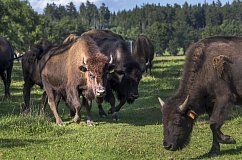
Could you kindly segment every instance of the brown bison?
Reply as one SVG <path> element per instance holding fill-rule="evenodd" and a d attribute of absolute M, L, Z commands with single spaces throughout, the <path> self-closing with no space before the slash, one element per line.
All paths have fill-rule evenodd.
<path fill-rule="evenodd" d="M 126 102 L 131 103 L 135 102 L 133 101 L 138 98 L 138 85 L 142 77 L 142 73 L 139 65 L 134 59 L 131 54 L 129 49 L 124 39 L 119 35 L 112 32 L 108 30 L 91 30 L 83 34 L 91 37 L 97 44 L 102 53 L 113 58 L 112 62 L 115 66 L 113 71 L 108 74 L 108 82 L 106 88 L 107 94 L 106 92 L 105 100 L 110 103 L 111 107 L 109 110 L 109 113 L 112 113 L 112 118 L 115 120 L 119 119 L 117 113 Z M 103 117 L 107 116 L 102 107 L 102 100 L 98 98 L 99 115 Z M 115 107 L 115 97 L 113 92 L 115 92 L 120 103 Z"/>
<path fill-rule="evenodd" d="M 88 124 L 92 123 L 90 111 L 91 108 L 90 103 L 95 97 L 100 97 L 104 96 L 108 70 L 110 69 L 108 59 L 105 55 L 101 54 L 95 42 L 89 37 L 85 36 L 80 36 L 82 37 L 76 38 L 72 41 L 72 45 L 68 47 L 60 47 L 51 49 L 48 53 L 48 55 L 44 55 L 44 59 L 48 58 L 41 72 L 42 82 L 45 90 L 48 97 L 48 103 L 55 117 L 57 125 L 62 125 L 63 123 L 57 112 L 57 106 L 60 98 L 63 98 L 67 105 L 75 112 L 75 116 L 73 120 L 76 122 L 80 121 L 80 111 L 81 107 L 79 95 L 83 95 L 83 104 L 85 104 L 87 109 L 87 120 Z"/>
<path fill-rule="evenodd" d="M 5 98 L 6 98 L 10 97 L 10 93 L 11 75 L 13 66 L 13 62 L 14 56 L 15 54 L 11 45 L 8 41 L 3 38 L 0 38 L 0 75 L 4 83 L 5 91 Z"/>
<path fill-rule="evenodd" d="M 30 99 L 30 95 L 31 89 L 35 84 L 43 88 L 43 86 L 41 78 L 41 73 L 40 64 L 44 63 L 42 58 L 50 49 L 54 47 L 54 45 L 50 42 L 47 40 L 42 40 L 42 41 L 31 48 L 32 49 L 28 51 L 23 55 L 22 60 L 22 68 L 24 80 L 23 94 L 24 100 L 24 104 L 23 104 L 21 109 L 21 113 L 28 113 L 30 108 L 29 105 Z M 44 101 L 46 99 L 45 94 L 46 96 L 45 91 L 42 97 Z"/>
<path fill-rule="evenodd" d="M 147 37 L 143 35 L 140 35 L 135 42 L 134 46 L 133 55 L 134 56 L 136 60 L 141 66 L 142 72 L 146 71 L 144 72 L 148 73 L 148 68 L 151 75 L 152 61 L 154 57 L 154 47 L 150 39 Z"/>
<path fill-rule="evenodd" d="M 222 133 L 220 129 L 228 115 L 228 112 L 231 108 L 231 104 L 238 104 L 242 99 L 242 76 L 241 72 L 242 68 L 242 37 L 212 37 L 201 40 L 198 42 L 191 45 L 185 54 L 187 54 L 182 79 L 177 93 L 165 103 L 159 98 L 163 114 L 164 136 L 163 144 L 166 149 L 173 150 L 181 149 L 189 142 L 189 138 L 195 121 L 198 115 L 205 113 L 209 114 L 210 122 L 210 127 L 212 131 L 213 137 L 212 147 L 209 153 L 211 155 L 219 154 L 220 150 L 220 144 L 234 144 L 235 140 L 231 137 Z"/>

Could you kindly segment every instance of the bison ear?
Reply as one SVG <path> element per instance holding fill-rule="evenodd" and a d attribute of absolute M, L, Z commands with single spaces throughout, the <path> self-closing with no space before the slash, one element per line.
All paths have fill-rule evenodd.
<path fill-rule="evenodd" d="M 159 97 L 158 98 L 158 99 L 160 103 L 161 108 L 161 112 L 163 112 L 163 109 L 165 104 L 163 100 Z"/>
<path fill-rule="evenodd" d="M 80 66 L 79 68 L 81 72 L 86 72 L 87 70 L 88 69 L 84 66 Z"/>

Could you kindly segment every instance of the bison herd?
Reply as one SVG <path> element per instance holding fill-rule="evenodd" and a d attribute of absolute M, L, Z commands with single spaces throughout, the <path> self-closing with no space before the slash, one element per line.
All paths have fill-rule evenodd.
<path fill-rule="evenodd" d="M 42 102 L 41 113 L 43 113 L 47 104 L 49 105 L 58 125 L 63 125 L 63 122 L 58 114 L 57 108 L 61 98 L 70 109 L 70 114 L 75 122 L 80 122 L 80 109 L 83 104 L 87 111 L 87 125 L 93 125 L 91 114 L 91 107 L 92 101 L 96 101 L 99 109 L 99 116 L 106 117 L 107 115 L 102 106 L 103 101 L 107 101 L 110 105 L 108 112 L 114 120 L 118 120 L 118 112 L 125 103 L 133 103 L 138 97 L 138 86 L 143 74 L 146 69 L 142 67 L 143 62 L 151 64 L 154 48 L 151 43 L 146 44 L 145 38 L 149 43 L 150 41 L 146 36 L 138 37 L 143 41 L 138 44 L 142 46 L 142 43 L 150 48 L 150 52 L 131 53 L 129 48 L 123 37 L 108 30 L 91 30 L 79 36 L 71 34 L 59 45 L 53 44 L 47 40 L 43 40 L 30 48 L 22 57 L 22 68 L 24 80 L 23 95 L 24 102 L 21 107 L 21 114 L 27 114 L 30 110 L 30 94 L 32 86 L 37 85 L 44 89 L 42 97 Z M 1 38 L 0 48 L 1 60 L 0 66 L 1 74 L 6 89 L 5 94 L 6 97 L 10 96 L 9 87 L 11 80 L 11 73 L 13 65 L 14 53 L 10 43 Z M 119 102 L 116 105 L 116 96 Z M 145 54 L 152 54 L 148 56 Z"/>
<path fill-rule="evenodd" d="M 136 40 L 132 54 L 129 48 L 123 37 L 108 30 L 90 30 L 79 36 L 73 35 L 68 36 L 61 44 L 55 45 L 45 39 L 34 46 L 22 56 L 22 68 L 24 80 L 23 94 L 24 102 L 21 108 L 21 113 L 26 114 L 30 111 L 30 93 L 31 89 L 34 85 L 38 85 L 44 89 L 42 97 L 42 106 L 41 111 L 44 112 L 45 108 L 48 103 L 58 125 L 64 125 L 60 117 L 57 110 L 61 98 L 69 108 L 74 122 L 80 122 L 80 112 L 81 106 L 85 106 L 87 113 L 87 124 L 91 126 L 93 122 L 91 114 L 91 107 L 93 100 L 98 104 L 99 114 L 102 117 L 106 117 L 108 112 L 114 120 L 118 120 L 118 112 L 125 103 L 132 103 L 139 97 L 138 90 L 138 86 L 144 72 L 151 72 L 152 65 L 152 61 L 154 57 L 154 47 L 149 39 L 144 36 L 139 36 Z M 208 155 L 215 155 L 220 153 L 220 144 L 234 144 L 235 140 L 231 137 L 222 133 L 221 128 L 227 116 L 232 104 L 239 104 L 242 99 L 242 37 L 211 37 L 199 41 L 191 45 L 186 52 L 186 60 L 184 65 L 182 78 L 177 93 L 165 102 L 159 98 L 162 113 L 163 113 L 162 119 L 164 130 L 164 138 L 163 142 L 164 148 L 172 151 L 181 149 L 188 144 L 195 121 L 199 115 L 206 113 L 209 115 L 211 129 L 213 137 L 212 147 Z M 11 71 L 13 66 L 14 52 L 10 43 L 0 37 L 0 72 L 5 88 L 5 98 L 10 96 Z M 106 112 L 102 106 L 103 101 L 110 103 L 110 109 Z"/>

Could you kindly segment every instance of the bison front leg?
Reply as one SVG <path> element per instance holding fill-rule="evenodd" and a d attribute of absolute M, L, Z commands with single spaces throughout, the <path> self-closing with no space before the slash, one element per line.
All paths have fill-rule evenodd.
<path fill-rule="evenodd" d="M 84 97 L 83 98 L 82 104 L 85 106 L 87 113 L 87 125 L 90 126 L 94 126 L 94 122 L 93 122 L 91 113 L 92 101 L 88 100 Z"/>
<path fill-rule="evenodd" d="M 81 120 L 80 111 L 81 109 L 80 98 L 79 98 L 80 96 L 77 89 L 75 88 L 71 88 L 67 91 L 66 95 L 67 94 L 66 100 L 67 104 L 69 104 L 70 107 L 75 109 L 75 112 L 72 112 L 73 115 L 75 113 L 73 120 L 74 122 L 79 123 Z"/>
<path fill-rule="evenodd" d="M 96 98 L 96 101 L 98 105 L 99 112 L 99 116 L 102 118 L 106 118 L 107 116 L 107 115 L 104 110 L 102 106 L 103 100 L 103 98 Z"/>
<path fill-rule="evenodd" d="M 219 95 L 218 97 L 217 95 L 216 101 L 214 106 L 213 111 L 210 118 L 210 127 L 212 131 L 213 135 L 213 139 L 211 151 L 210 149 L 209 154 L 211 156 L 216 155 L 220 153 L 220 143 L 225 144 L 233 144 L 237 142 L 231 137 L 227 135 L 224 135 L 220 130 L 222 125 L 227 117 L 229 109 L 230 109 L 230 104 L 231 96 L 229 95 Z"/>
<path fill-rule="evenodd" d="M 110 109 L 112 109 L 112 114 L 113 120 L 118 120 L 118 113 L 123 105 L 126 103 L 126 98 L 122 97 L 119 103 L 116 107 Z"/>
<path fill-rule="evenodd" d="M 115 121 L 119 120 L 118 119 L 118 115 L 116 111 L 115 110 L 115 97 L 113 93 L 111 91 L 109 95 L 107 95 L 106 99 L 110 104 L 111 108 L 108 110 L 108 114 L 112 114 L 112 119 Z"/>

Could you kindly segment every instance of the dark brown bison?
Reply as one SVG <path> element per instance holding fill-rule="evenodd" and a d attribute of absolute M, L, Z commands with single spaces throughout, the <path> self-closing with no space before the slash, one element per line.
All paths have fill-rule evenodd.
<path fill-rule="evenodd" d="M 83 95 L 83 101 L 82 103 L 86 105 L 87 111 L 87 120 L 88 124 L 92 122 L 90 111 L 91 107 L 90 105 L 91 101 L 96 97 L 100 97 L 104 96 L 108 70 L 109 70 L 109 62 L 108 57 L 100 53 L 100 51 L 93 40 L 89 37 L 85 36 L 78 37 L 80 38 L 75 38 L 71 46 L 65 48 L 61 47 L 51 49 L 48 53 L 50 55 L 44 55 L 44 57 L 48 57 L 48 59 L 43 67 L 43 69 L 41 72 L 42 82 L 45 90 L 48 97 L 48 103 L 55 117 L 57 125 L 62 125 L 63 123 L 57 112 L 57 106 L 60 98 L 63 98 L 67 105 L 73 110 L 75 114 L 74 121 L 76 122 L 80 121 L 80 111 L 81 107 L 79 95 Z"/>
<path fill-rule="evenodd" d="M 147 37 L 143 35 L 142 35 L 138 37 L 134 44 L 134 46 L 133 55 L 136 60 L 141 66 L 142 72 L 146 71 L 144 72 L 148 73 L 148 68 L 151 75 L 152 61 L 154 57 L 154 47 L 150 39 Z"/>
<path fill-rule="evenodd" d="M 220 150 L 220 143 L 225 144 L 234 144 L 235 140 L 231 137 L 222 133 L 220 129 L 228 115 L 228 112 L 231 108 L 231 104 L 238 104 L 242 99 L 242 77 L 241 73 L 242 67 L 242 37 L 211 37 L 200 41 L 191 45 L 185 54 L 187 54 L 182 79 L 177 93 L 165 103 L 159 98 L 163 112 L 164 138 L 163 144 L 166 149 L 173 150 L 182 149 L 189 142 L 189 138 L 195 121 L 198 115 L 206 113 L 210 116 L 210 127 L 212 131 L 213 137 L 212 147 L 209 153 L 209 155 L 219 154 Z"/>
<path fill-rule="evenodd" d="M 115 67 L 112 73 L 108 73 L 108 82 L 106 88 L 107 94 L 106 92 L 105 100 L 110 103 L 111 107 L 109 110 L 109 113 L 112 113 L 112 118 L 117 120 L 118 118 L 117 113 L 126 102 L 131 103 L 135 102 L 133 101 L 138 98 L 138 85 L 142 77 L 142 73 L 139 65 L 134 59 L 131 54 L 129 49 L 124 39 L 119 35 L 112 32 L 108 30 L 93 30 L 86 32 L 82 35 L 87 35 L 91 37 L 97 44 L 102 53 L 107 56 L 111 56 L 113 60 L 112 61 Z M 100 116 L 107 116 L 102 107 L 102 100 L 98 98 L 97 103 L 98 101 L 99 112 Z M 120 103 L 115 107 L 115 97 L 113 92 L 115 92 Z"/>
<path fill-rule="evenodd" d="M 0 75 L 3 81 L 5 89 L 5 98 L 11 97 L 10 96 L 10 92 L 11 76 L 13 65 L 14 54 L 15 54 L 11 45 L 8 41 L 3 38 L 0 38 Z"/>
<path fill-rule="evenodd" d="M 44 60 L 42 58 L 50 49 L 54 47 L 54 45 L 50 42 L 47 40 L 42 40 L 41 42 L 35 45 L 28 51 L 23 55 L 22 60 L 22 68 L 24 80 L 23 94 L 24 100 L 24 104 L 23 104 L 21 109 L 21 113 L 28 113 L 30 108 L 29 104 L 30 102 L 30 95 L 31 89 L 35 84 L 43 88 L 43 86 L 41 78 L 41 71 L 40 67 Z M 42 97 L 44 101 L 46 99 L 45 92 L 44 92 Z"/>

